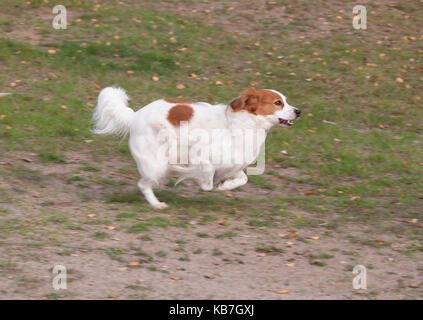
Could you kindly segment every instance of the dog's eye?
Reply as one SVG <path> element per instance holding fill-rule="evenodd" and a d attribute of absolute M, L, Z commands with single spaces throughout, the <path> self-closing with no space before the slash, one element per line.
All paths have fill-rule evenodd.
<path fill-rule="evenodd" d="M 274 103 L 274 104 L 278 106 L 281 106 L 283 104 L 282 101 L 279 100 Z"/>

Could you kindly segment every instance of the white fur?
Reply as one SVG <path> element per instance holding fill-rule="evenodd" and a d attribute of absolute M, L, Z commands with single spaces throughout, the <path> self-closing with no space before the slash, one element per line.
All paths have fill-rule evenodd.
<path fill-rule="evenodd" d="M 172 151 L 167 147 L 175 141 L 178 148 L 181 144 L 181 128 L 173 126 L 167 119 L 168 112 L 177 103 L 170 103 L 162 99 L 153 102 L 135 112 L 127 106 L 128 97 L 123 89 L 107 87 L 101 91 L 93 117 L 96 127 L 94 132 L 98 134 L 129 134 L 129 147 L 142 178 L 138 181 L 138 186 L 148 202 L 156 209 L 162 209 L 168 206 L 164 203 L 159 201 L 153 193 L 153 189 L 167 183 L 170 177 L 176 175 L 180 177 L 179 181 L 188 178 L 196 180 L 203 190 L 228 190 L 241 186 L 249 180 L 243 170 L 258 157 L 260 147 L 264 142 L 268 130 L 274 125 L 279 123 L 279 118 L 286 120 L 296 120 L 295 108 L 287 104 L 284 96 L 277 91 L 271 90 L 280 95 L 285 105 L 283 109 L 268 116 L 258 116 L 244 111 L 232 112 L 230 106 L 224 104 L 212 105 L 202 102 L 188 104 L 194 111 L 193 115 L 189 122 L 190 133 L 197 131 L 210 133 L 211 138 L 219 128 L 218 139 L 198 139 L 190 136 L 188 140 L 188 147 L 190 151 L 189 164 L 171 163 Z M 191 155 L 192 150 L 206 147 L 211 156 L 222 157 L 226 154 L 221 147 L 227 141 L 231 142 L 230 153 L 236 156 L 245 151 L 243 145 L 237 143 L 246 130 L 261 130 L 265 133 L 256 143 L 248 146 L 252 151 L 242 162 L 214 163 L 210 158 L 195 154 Z M 161 136 L 165 133 L 166 139 Z"/>
<path fill-rule="evenodd" d="M 129 98 L 122 88 L 107 87 L 100 92 L 97 105 L 94 110 L 93 119 L 95 126 L 94 133 L 99 134 L 117 134 L 126 135 L 129 131 L 130 125 L 133 118 L 134 112 L 131 108 L 128 107 L 128 102 Z"/>

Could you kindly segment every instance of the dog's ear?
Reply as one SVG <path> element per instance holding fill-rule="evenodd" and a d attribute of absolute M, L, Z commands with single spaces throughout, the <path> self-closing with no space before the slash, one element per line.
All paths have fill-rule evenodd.
<path fill-rule="evenodd" d="M 258 105 L 259 99 L 259 98 L 255 89 L 251 88 L 249 88 L 242 93 L 241 97 L 239 97 L 233 100 L 230 104 L 231 108 L 235 111 L 239 111 L 243 109 L 249 111 L 247 112 L 254 113 L 256 110 Z"/>
<path fill-rule="evenodd" d="M 243 108 L 247 110 L 248 112 L 253 113 L 257 110 L 259 101 L 259 97 L 256 90 L 252 88 L 248 88 L 250 89 L 245 90 L 242 95 L 241 98 L 243 104 Z"/>
<path fill-rule="evenodd" d="M 239 98 L 235 98 L 230 104 L 230 105 L 232 109 L 232 110 L 237 111 L 241 110 L 242 106 L 242 101 L 241 97 L 237 97 Z"/>

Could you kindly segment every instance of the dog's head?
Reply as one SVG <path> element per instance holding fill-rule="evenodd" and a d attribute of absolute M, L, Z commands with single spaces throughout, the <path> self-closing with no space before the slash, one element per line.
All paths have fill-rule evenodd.
<path fill-rule="evenodd" d="M 230 104 L 231 110 L 235 112 L 245 111 L 251 114 L 262 118 L 271 125 L 277 124 L 281 126 L 288 127 L 292 126 L 294 120 L 299 119 L 301 112 L 299 109 L 288 104 L 285 96 L 277 91 L 268 89 L 255 90 L 251 88 L 244 91 L 241 96 L 233 100 Z"/>

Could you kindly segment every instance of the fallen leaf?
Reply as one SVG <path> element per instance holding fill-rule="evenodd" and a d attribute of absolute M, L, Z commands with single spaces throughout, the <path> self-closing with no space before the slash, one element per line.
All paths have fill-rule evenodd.
<path fill-rule="evenodd" d="M 306 238 L 314 240 L 318 240 L 321 238 L 318 236 L 309 236 Z"/>
<path fill-rule="evenodd" d="M 182 280 L 182 278 L 180 277 L 171 277 L 172 280 Z"/>
<path fill-rule="evenodd" d="M 152 79 L 154 82 L 158 82 L 159 81 L 159 77 L 157 75 L 153 75 L 152 78 Z"/>
<path fill-rule="evenodd" d="M 257 253 L 256 256 L 261 257 L 265 257 L 268 255 L 265 253 Z"/>
<path fill-rule="evenodd" d="M 278 290 L 270 289 L 269 291 L 279 294 L 288 294 L 289 292 L 289 290 Z"/>
<path fill-rule="evenodd" d="M 96 214 L 88 214 L 87 217 L 92 218 L 96 217 Z"/>
<path fill-rule="evenodd" d="M 106 226 L 105 229 L 109 230 L 113 230 L 117 228 L 113 226 Z"/>
<path fill-rule="evenodd" d="M 129 262 L 128 265 L 130 267 L 135 267 L 140 266 L 140 263 L 136 261 L 132 262 Z"/>
<path fill-rule="evenodd" d="M 186 85 L 184 85 L 180 83 L 176 85 L 176 88 L 180 90 L 187 88 L 184 86 Z"/>

